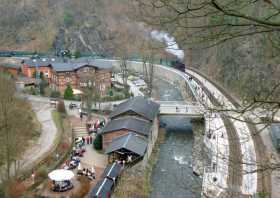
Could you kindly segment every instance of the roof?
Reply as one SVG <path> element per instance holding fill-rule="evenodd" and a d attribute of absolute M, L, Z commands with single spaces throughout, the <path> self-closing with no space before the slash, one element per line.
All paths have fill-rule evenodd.
<path fill-rule="evenodd" d="M 110 193 L 111 190 L 113 185 L 113 181 L 111 179 L 105 178 L 101 180 L 100 180 L 91 191 L 90 194 L 90 198 L 107 198 L 109 193 Z"/>
<path fill-rule="evenodd" d="M 115 138 L 109 145 L 107 148 L 105 153 L 108 154 L 123 148 L 128 150 L 139 155 L 140 156 L 144 156 L 147 146 L 147 140 L 145 139 L 144 138 L 132 133 L 129 133 L 129 134 L 119 137 Z"/>
<path fill-rule="evenodd" d="M 126 112 L 132 111 L 139 115 L 140 115 L 149 120 L 152 121 L 157 115 L 158 114 L 160 105 L 152 101 L 141 96 L 136 96 L 138 97 L 134 97 L 118 105 L 114 111 L 110 114 L 110 118 L 113 118 L 117 116 Z"/>
<path fill-rule="evenodd" d="M 25 85 L 36 84 L 37 84 L 42 80 L 33 78 L 25 77 L 18 77 L 18 80 L 17 78 L 16 83 L 24 83 Z"/>
<path fill-rule="evenodd" d="M 124 129 L 126 129 L 137 133 L 142 135 L 147 136 L 149 135 L 152 124 L 143 120 L 138 119 L 133 117 L 128 117 L 124 118 L 112 120 L 111 121 L 107 123 L 107 125 L 103 128 L 102 133 L 108 133 L 119 130 Z"/>
<path fill-rule="evenodd" d="M 273 138 L 280 139 L 280 124 L 278 123 L 275 123 L 271 124 L 270 128 L 272 135 Z"/>
<path fill-rule="evenodd" d="M 39 59 L 26 59 L 22 61 L 30 67 L 48 66 L 49 66 L 53 63 L 57 62 L 58 61 L 62 61 L 61 59 L 57 58 L 43 58 Z"/>
<path fill-rule="evenodd" d="M 96 67 L 102 69 L 112 69 L 112 62 L 100 59 L 84 58 L 72 59 L 52 58 L 42 58 L 40 59 L 30 59 L 24 60 L 24 64 L 25 63 L 31 67 L 48 66 L 52 66 L 54 70 L 58 72 L 69 71 L 73 71 L 78 69 L 84 66 L 91 66 Z"/>
<path fill-rule="evenodd" d="M 110 179 L 113 179 L 118 177 L 121 171 L 122 165 L 116 162 L 115 162 L 112 164 L 107 166 L 104 171 L 102 175 L 102 178 L 106 178 L 106 177 Z"/>

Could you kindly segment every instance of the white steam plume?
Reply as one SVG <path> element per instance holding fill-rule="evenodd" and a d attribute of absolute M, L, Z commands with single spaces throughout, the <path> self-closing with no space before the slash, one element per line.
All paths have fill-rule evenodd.
<path fill-rule="evenodd" d="M 168 52 L 176 56 L 181 60 L 183 60 L 184 56 L 184 51 L 180 49 L 178 45 L 175 40 L 175 38 L 171 36 L 167 33 L 162 31 L 153 30 L 151 33 L 151 37 L 161 42 L 163 42 L 168 46 L 164 49 Z"/>

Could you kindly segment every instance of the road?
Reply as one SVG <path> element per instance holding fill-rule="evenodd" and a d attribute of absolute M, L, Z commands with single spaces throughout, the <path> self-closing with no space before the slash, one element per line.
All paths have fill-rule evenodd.
<path fill-rule="evenodd" d="M 57 133 L 58 132 L 54 122 L 51 115 L 52 107 L 48 104 L 50 103 L 41 102 L 30 100 L 31 105 L 33 110 L 36 114 L 38 120 L 41 124 L 42 130 L 41 129 L 41 134 L 39 138 L 36 142 L 37 143 L 33 145 L 25 152 L 20 161 L 21 169 L 28 169 L 32 168 L 36 162 L 44 157 L 46 153 L 47 153 L 52 149 L 54 140 L 55 140 Z"/>

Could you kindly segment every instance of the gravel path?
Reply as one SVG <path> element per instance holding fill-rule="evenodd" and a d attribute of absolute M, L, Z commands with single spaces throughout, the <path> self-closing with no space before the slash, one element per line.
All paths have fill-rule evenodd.
<path fill-rule="evenodd" d="M 39 138 L 36 143 L 27 150 L 23 156 L 21 162 L 20 160 L 21 168 L 21 169 L 25 169 L 30 168 L 34 165 L 34 163 L 40 159 L 48 152 L 52 149 L 53 143 L 55 139 L 57 134 L 57 130 L 51 114 L 52 108 L 48 103 L 38 102 L 31 101 L 33 111 L 35 112 L 38 120 L 41 124 L 42 130 L 41 129 L 41 134 Z"/>

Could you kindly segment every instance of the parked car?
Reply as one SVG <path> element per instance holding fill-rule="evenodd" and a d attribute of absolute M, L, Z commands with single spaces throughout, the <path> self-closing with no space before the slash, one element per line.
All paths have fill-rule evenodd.
<path fill-rule="evenodd" d="M 70 103 L 69 105 L 69 109 L 77 108 L 77 104 L 73 103 Z"/>
<path fill-rule="evenodd" d="M 51 98 L 50 100 L 50 104 L 54 106 L 56 106 L 58 103 L 58 99 L 54 98 Z"/>

